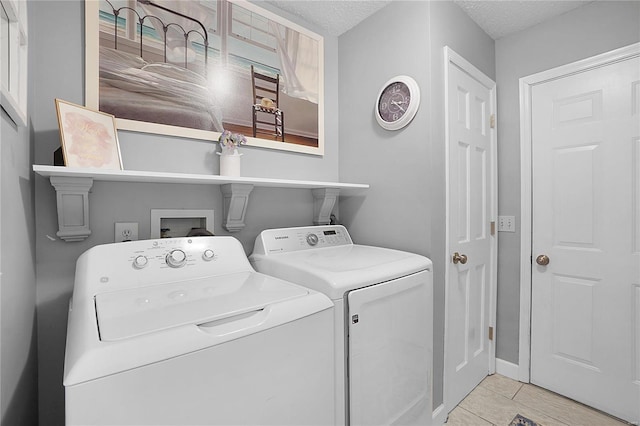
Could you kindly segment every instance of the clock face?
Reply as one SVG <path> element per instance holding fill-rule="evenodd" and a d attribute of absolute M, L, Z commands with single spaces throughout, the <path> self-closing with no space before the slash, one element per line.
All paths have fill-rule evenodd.
<path fill-rule="evenodd" d="M 411 100 L 411 93 L 409 87 L 404 82 L 396 81 L 385 87 L 379 99 L 378 106 L 378 111 L 381 118 L 386 122 L 392 123 L 403 117 L 408 111 Z"/>
<path fill-rule="evenodd" d="M 415 79 L 405 75 L 401 75 L 392 78 L 384 84 L 378 94 L 375 109 L 375 117 L 379 125 L 386 130 L 398 130 L 410 123 L 416 114 L 420 103 L 420 91 Z"/>

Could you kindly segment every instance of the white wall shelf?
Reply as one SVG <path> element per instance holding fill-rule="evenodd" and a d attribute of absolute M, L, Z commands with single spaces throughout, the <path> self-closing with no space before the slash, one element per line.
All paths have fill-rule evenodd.
<path fill-rule="evenodd" d="M 94 181 L 163 183 L 182 184 L 219 185 L 224 201 L 224 213 L 223 226 L 230 232 L 237 232 L 244 228 L 244 220 L 250 194 L 254 187 L 311 189 L 314 199 L 314 224 L 328 224 L 330 214 L 339 195 L 357 195 L 370 187 L 366 184 L 360 184 L 244 177 L 140 171 L 72 168 L 57 166 L 33 165 L 34 173 L 49 179 L 57 194 L 57 202 L 59 230 L 57 235 L 67 241 L 81 241 L 87 238 L 91 233 L 88 222 L 89 212 L 88 194 Z"/>

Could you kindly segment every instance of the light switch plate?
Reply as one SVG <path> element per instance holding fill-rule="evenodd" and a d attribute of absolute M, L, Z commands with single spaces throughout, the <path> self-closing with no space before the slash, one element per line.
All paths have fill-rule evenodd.
<path fill-rule="evenodd" d="M 498 216 L 498 232 L 510 232 L 515 233 L 516 231 L 515 216 Z"/>
<path fill-rule="evenodd" d="M 115 223 L 114 242 L 119 243 L 117 242 L 133 241 L 138 240 L 138 223 L 126 223 L 122 222 L 120 223 Z"/>

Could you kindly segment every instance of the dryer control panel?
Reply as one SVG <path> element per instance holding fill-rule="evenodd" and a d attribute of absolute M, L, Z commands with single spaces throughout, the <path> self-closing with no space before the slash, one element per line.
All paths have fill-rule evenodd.
<path fill-rule="evenodd" d="M 253 253 L 260 254 L 271 254 L 297 251 L 315 248 L 332 247 L 347 245 L 352 245 L 353 243 L 349 234 L 345 227 L 341 225 L 325 225 L 319 226 L 288 228 L 264 230 L 256 240 Z"/>

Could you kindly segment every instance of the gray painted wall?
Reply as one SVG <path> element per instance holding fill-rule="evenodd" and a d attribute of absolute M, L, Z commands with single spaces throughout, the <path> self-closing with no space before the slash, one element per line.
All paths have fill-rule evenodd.
<path fill-rule="evenodd" d="M 368 182 L 371 186 L 365 197 L 340 200 L 340 219 L 348 227 L 356 243 L 384 246 L 413 252 L 430 257 L 434 263 L 434 347 L 433 400 L 435 408 L 443 402 L 444 324 L 444 272 L 446 263 L 444 225 L 445 221 L 445 179 L 443 46 L 448 45 L 493 79 L 495 75 L 494 43 L 454 2 L 429 2 L 395 1 L 339 38 L 340 134 L 340 176 L 342 180 Z M 413 121 L 404 129 L 393 132 L 383 130 L 376 122 L 373 114 L 377 93 L 388 78 L 405 73 L 415 78 L 421 89 L 421 105 Z"/>
<path fill-rule="evenodd" d="M 36 293 L 34 225 L 34 199 L 33 180 L 31 172 L 33 145 L 30 132 L 30 123 L 25 127 L 16 126 L 4 111 L 0 109 L 0 254 L 0 323 L 1 327 L 0 336 L 0 413 L 2 425 L 36 425 L 38 421 L 37 400 L 36 312 L 35 305 Z"/>
<path fill-rule="evenodd" d="M 113 225 L 115 221 L 139 222 L 139 238 L 149 238 L 150 208 L 205 208 L 215 210 L 215 234 L 229 234 L 222 229 L 222 198 L 218 186 L 204 186 L 112 183 L 96 182 L 90 195 L 90 220 L 92 235 L 82 243 L 66 243 L 55 238 L 57 228 L 55 192 L 46 179 L 36 176 L 36 232 L 39 392 L 40 417 L 48 424 L 64 424 L 64 396 L 62 383 L 68 300 L 72 292 L 75 263 L 79 255 L 94 245 L 113 242 Z M 33 128 L 35 144 L 35 164 L 52 164 L 52 153 L 60 144 L 54 102 L 55 97 L 83 105 L 84 33 L 84 15 L 83 2 L 77 1 L 32 1 L 33 16 L 30 41 L 35 57 L 32 89 L 36 100 L 33 110 Z M 243 149 L 243 175 L 265 177 L 329 181 L 338 181 L 338 60 L 337 38 L 323 34 L 311 25 L 271 8 L 275 12 L 325 36 L 325 126 L 326 144 L 324 157 L 247 147 Z M 211 142 L 126 132 L 119 132 L 124 166 L 128 169 L 217 174 L 219 170 L 215 144 Z M 248 253 L 252 251 L 254 239 L 262 229 L 277 227 L 312 225 L 312 203 L 311 191 L 256 188 L 252 194 L 246 216 L 247 228 L 233 235 L 241 241 Z"/>
<path fill-rule="evenodd" d="M 640 1 L 596 1 L 529 29 L 496 41 L 497 92 L 498 96 L 499 215 L 516 215 L 517 233 L 499 233 L 498 272 L 497 357 L 513 363 L 518 364 L 520 286 L 519 279 L 520 243 L 520 167 L 519 78 L 602 53 L 640 41 Z"/>

